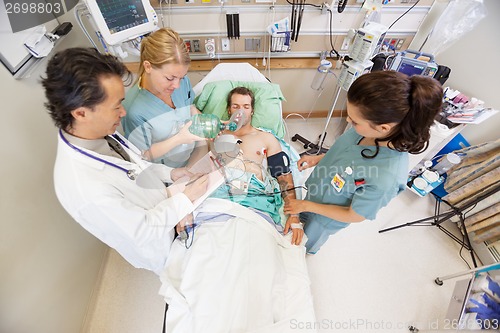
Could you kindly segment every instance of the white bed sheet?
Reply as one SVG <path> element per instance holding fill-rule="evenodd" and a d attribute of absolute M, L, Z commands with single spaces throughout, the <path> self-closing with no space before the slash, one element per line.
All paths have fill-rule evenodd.
<path fill-rule="evenodd" d="M 201 212 L 213 212 L 230 214 L 234 217 L 222 222 L 214 222 L 203 224 L 195 229 L 194 240 L 190 248 L 186 249 L 185 244 L 178 239 L 174 241 L 165 270 L 161 276 L 162 285 L 160 293 L 169 305 L 167 313 L 167 331 L 171 333 L 212 332 L 216 333 L 229 332 L 234 333 L 301 332 L 300 327 L 308 327 L 307 332 L 315 332 L 310 327 L 314 324 L 315 318 L 308 274 L 305 258 L 305 236 L 301 246 L 291 245 L 291 233 L 285 237 L 278 233 L 275 228 L 258 214 L 240 205 L 227 200 L 209 198 L 196 210 L 195 215 Z M 206 83 L 221 80 L 229 80 L 259 82 L 267 82 L 266 77 L 248 63 L 218 64 L 194 89 L 196 94 L 200 93 Z M 294 181 L 296 186 L 304 182 L 300 175 L 294 174 Z M 287 151 L 291 157 L 299 157 L 295 151 Z"/>
<path fill-rule="evenodd" d="M 290 237 L 284 237 L 277 232 L 274 227 L 256 213 L 242 206 L 226 200 L 212 198 L 205 201 L 196 212 L 222 212 L 235 216 L 224 222 L 205 223 L 195 229 L 193 243 L 188 250 L 180 239 L 174 241 L 165 270 L 161 276 L 162 285 L 160 293 L 169 305 L 167 316 L 167 329 L 168 333 L 212 332 L 229 333 L 250 332 L 254 333 L 269 332 L 301 332 L 301 323 L 304 328 L 309 324 L 307 332 L 315 332 L 309 328 L 315 321 L 310 285 L 305 258 L 305 246 L 295 246 L 290 244 Z"/>

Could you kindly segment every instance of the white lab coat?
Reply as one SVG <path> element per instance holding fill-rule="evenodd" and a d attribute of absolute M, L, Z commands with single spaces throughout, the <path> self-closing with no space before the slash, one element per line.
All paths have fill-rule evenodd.
<path fill-rule="evenodd" d="M 54 180 L 57 197 L 64 208 L 81 226 L 105 243 L 116 250 L 133 266 L 151 270 L 158 274 L 163 270 L 174 235 L 174 227 L 183 217 L 193 211 L 193 204 L 182 192 L 168 198 L 164 185 L 149 189 L 138 185 L 136 180 L 129 179 L 125 172 L 84 155 L 66 144 L 62 139 L 58 136 L 58 149 L 54 172 Z M 124 148 L 129 154 L 132 162 L 110 156 L 103 155 L 78 147 L 92 155 L 129 169 L 133 168 L 138 174 L 152 164 L 141 159 L 139 150 L 124 138 L 130 149 Z M 163 181 L 170 181 L 170 168 L 162 165 L 155 165 L 154 168 L 164 174 Z M 158 176 L 158 181 L 163 177 Z"/>

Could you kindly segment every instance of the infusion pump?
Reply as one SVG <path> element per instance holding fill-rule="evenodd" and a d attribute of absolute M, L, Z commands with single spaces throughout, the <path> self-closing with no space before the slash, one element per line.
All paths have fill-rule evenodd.
<path fill-rule="evenodd" d="M 346 91 L 348 91 L 352 83 L 360 76 L 364 74 L 369 72 L 373 65 L 373 61 L 367 60 L 363 62 L 351 61 L 347 61 L 343 62 L 340 73 L 338 77 L 338 83 L 340 87 Z"/>
<path fill-rule="evenodd" d="M 438 65 L 434 61 L 434 56 L 426 53 L 421 53 L 414 51 L 410 50 L 406 50 L 397 54 L 392 60 L 388 59 L 389 64 L 386 69 L 401 72 L 410 76 L 413 75 L 421 75 L 433 77 L 436 73 L 438 69 Z"/>

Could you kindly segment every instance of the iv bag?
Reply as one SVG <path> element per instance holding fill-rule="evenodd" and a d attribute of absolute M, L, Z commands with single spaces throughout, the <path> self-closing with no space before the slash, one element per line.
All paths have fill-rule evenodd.
<path fill-rule="evenodd" d="M 426 52 L 435 55 L 443 51 L 451 45 L 462 36 L 473 29 L 486 15 L 486 9 L 483 3 L 483 0 L 451 0 L 446 8 L 436 23 L 423 47 Z"/>

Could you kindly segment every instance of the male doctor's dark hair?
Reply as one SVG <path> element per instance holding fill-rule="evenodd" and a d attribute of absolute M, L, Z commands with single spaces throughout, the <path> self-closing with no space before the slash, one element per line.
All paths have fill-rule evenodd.
<path fill-rule="evenodd" d="M 46 77 L 42 79 L 42 84 L 45 89 L 45 93 L 47 100 L 45 105 L 56 126 L 62 129 L 67 129 L 71 128 L 74 119 L 71 112 L 80 107 L 86 107 L 92 109 L 106 99 L 106 93 L 99 80 L 104 77 L 115 76 L 125 79 L 126 84 L 131 82 L 132 76 L 129 70 L 116 57 L 99 53 L 96 49 L 90 48 L 69 48 L 55 54 L 49 62 L 46 71 Z"/>

